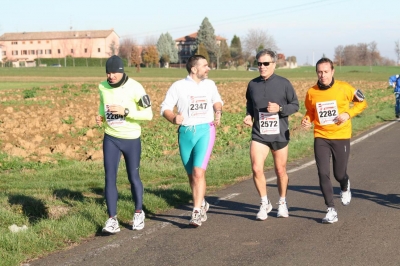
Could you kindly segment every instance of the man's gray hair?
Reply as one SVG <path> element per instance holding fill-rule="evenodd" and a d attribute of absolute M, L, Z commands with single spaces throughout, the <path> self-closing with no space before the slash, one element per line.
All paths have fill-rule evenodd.
<path fill-rule="evenodd" d="M 275 62 L 277 61 L 277 53 L 274 51 L 270 49 L 263 49 L 258 52 L 256 56 L 256 60 L 258 61 L 258 60 L 261 56 L 268 55 L 270 56 L 274 63 Z"/>

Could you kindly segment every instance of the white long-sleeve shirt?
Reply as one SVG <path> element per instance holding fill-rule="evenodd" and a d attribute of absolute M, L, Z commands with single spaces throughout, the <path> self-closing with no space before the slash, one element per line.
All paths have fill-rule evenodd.
<path fill-rule="evenodd" d="M 202 80 L 200 83 L 196 83 L 189 75 L 186 78 L 175 82 L 171 85 L 161 106 L 161 114 L 162 116 L 165 110 L 169 110 L 173 111 L 175 106 L 177 107 L 177 111 L 183 115 L 184 119 L 181 125 L 188 126 L 214 122 L 214 114 L 213 105 L 219 101 L 223 106 L 223 102 L 214 81 L 207 79 Z"/>

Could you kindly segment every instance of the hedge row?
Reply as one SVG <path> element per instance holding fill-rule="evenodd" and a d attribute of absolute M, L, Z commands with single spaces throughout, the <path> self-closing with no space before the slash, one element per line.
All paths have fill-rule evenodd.
<path fill-rule="evenodd" d="M 74 67 L 72 66 L 81 67 L 103 67 L 108 58 L 75 58 L 68 56 L 70 57 L 62 58 L 43 58 L 35 59 L 37 66 L 42 65 L 40 64 L 45 64 L 48 66 L 59 64 L 64 67 Z M 122 60 L 124 61 L 124 65 L 127 66 L 127 64 L 126 60 Z"/>

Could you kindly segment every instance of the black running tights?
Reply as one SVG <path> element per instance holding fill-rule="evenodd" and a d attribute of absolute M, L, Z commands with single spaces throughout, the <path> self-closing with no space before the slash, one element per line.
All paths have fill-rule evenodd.
<path fill-rule="evenodd" d="M 139 173 L 141 150 L 141 141 L 140 137 L 136 139 L 122 139 L 113 137 L 105 133 L 103 141 L 104 166 L 105 172 L 105 195 L 108 214 L 111 217 L 117 215 L 117 207 L 118 193 L 116 183 L 117 175 L 121 154 L 122 153 L 124 157 L 127 173 L 131 188 L 132 199 L 135 201 L 135 210 L 142 210 L 143 198 L 143 185 Z"/>
<path fill-rule="evenodd" d="M 315 138 L 314 143 L 314 151 L 316 163 L 318 169 L 318 173 L 320 184 L 320 188 L 322 192 L 327 207 L 334 207 L 333 192 L 333 188 L 332 183 L 330 179 L 330 159 L 332 156 L 333 168 L 333 173 L 335 178 L 340 184 L 342 190 L 346 189 L 348 180 L 349 178 L 347 174 L 347 168 L 350 151 L 350 139 L 333 140 L 321 138 Z"/>

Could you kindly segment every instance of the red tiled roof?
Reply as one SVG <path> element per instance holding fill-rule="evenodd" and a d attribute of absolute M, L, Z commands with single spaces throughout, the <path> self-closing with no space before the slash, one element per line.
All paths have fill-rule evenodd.
<path fill-rule="evenodd" d="M 106 38 L 115 30 L 111 29 L 112 30 L 98 30 L 76 31 L 67 31 L 45 32 L 36 32 L 4 33 L 0 38 L 1 41 L 37 40 L 65 39 L 70 39 L 85 38 L 89 37 L 92 38 Z"/>
<path fill-rule="evenodd" d="M 197 38 L 198 32 L 196 32 L 179 38 L 174 40 L 177 42 L 186 41 L 186 42 L 189 41 L 195 41 Z M 226 40 L 228 40 L 220 36 L 216 36 L 216 40 L 221 41 Z"/>

